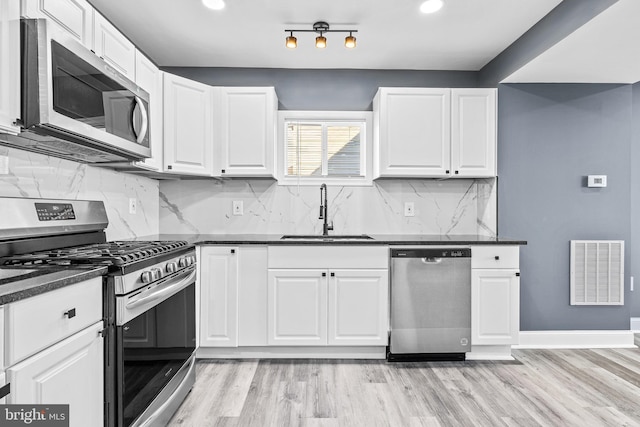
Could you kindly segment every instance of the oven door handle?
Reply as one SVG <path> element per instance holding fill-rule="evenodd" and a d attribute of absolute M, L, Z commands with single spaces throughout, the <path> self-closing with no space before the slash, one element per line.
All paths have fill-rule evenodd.
<path fill-rule="evenodd" d="M 127 302 L 125 307 L 128 309 L 133 309 L 137 307 L 165 297 L 168 294 L 176 292 L 190 284 L 196 276 L 196 271 L 194 266 L 190 270 L 178 275 L 170 281 L 161 285 L 161 288 L 152 289 L 146 292 L 142 292 Z"/>

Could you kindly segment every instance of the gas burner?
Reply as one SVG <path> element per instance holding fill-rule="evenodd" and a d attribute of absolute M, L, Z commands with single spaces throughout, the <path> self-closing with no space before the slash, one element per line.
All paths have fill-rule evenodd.
<path fill-rule="evenodd" d="M 111 242 L 69 247 L 23 254 L 13 255 L 9 257 L 0 258 L 0 265 L 39 265 L 43 264 L 54 265 L 74 265 L 83 264 L 123 266 L 130 263 L 151 258 L 158 255 L 170 253 L 189 245 L 186 241 L 115 241 Z"/>

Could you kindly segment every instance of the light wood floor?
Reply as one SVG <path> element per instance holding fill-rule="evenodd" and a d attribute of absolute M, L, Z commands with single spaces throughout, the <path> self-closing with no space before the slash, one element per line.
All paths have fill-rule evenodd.
<path fill-rule="evenodd" d="M 594 349 L 590 350 L 514 350 L 516 362 L 454 362 L 388 363 L 384 361 L 308 360 L 202 361 L 197 364 L 197 383 L 172 420 L 170 426 L 453 426 L 640 426 L 640 349 Z"/>

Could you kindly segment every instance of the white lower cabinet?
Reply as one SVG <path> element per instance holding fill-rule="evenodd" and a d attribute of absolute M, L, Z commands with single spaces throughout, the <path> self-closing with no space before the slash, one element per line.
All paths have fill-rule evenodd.
<path fill-rule="evenodd" d="M 0 313 L 4 312 L 4 346 L 6 357 L 6 383 L 10 385 L 10 393 L 6 397 L 6 404 L 69 404 L 70 427 L 98 426 L 103 424 L 104 387 L 103 382 L 103 359 L 102 278 L 97 277 L 92 279 L 11 303 L 3 307 Z"/>
<path fill-rule="evenodd" d="M 336 270 L 330 272 L 328 295 L 328 345 L 356 346 L 360 345 L 375 346 L 382 345 L 386 346 L 388 341 L 388 270 L 370 270 Z"/>
<path fill-rule="evenodd" d="M 201 248 L 198 265 L 200 269 L 199 273 L 201 306 L 200 319 L 200 347 L 236 347 L 238 343 L 238 266 L 237 247 L 210 246 Z"/>
<path fill-rule="evenodd" d="M 488 245 L 484 246 L 472 247 L 472 346 L 509 346 L 519 343 L 520 291 L 519 246 L 513 246 Z"/>
<path fill-rule="evenodd" d="M 70 427 L 80 427 L 103 424 L 103 340 L 99 333 L 103 327 L 101 321 L 90 327 L 7 369 L 7 380 L 11 385 L 11 392 L 8 396 L 8 404 L 70 404 Z"/>
<path fill-rule="evenodd" d="M 388 292 L 388 270 L 336 269 L 270 269 L 268 276 L 268 345 L 304 346 L 333 345 L 342 346 L 375 346 L 387 344 Z"/>
<path fill-rule="evenodd" d="M 472 343 L 480 345 L 496 345 L 517 344 L 519 339 L 519 271 L 515 269 L 500 269 L 474 270 L 472 274 Z"/>
<path fill-rule="evenodd" d="M 267 305 L 268 319 L 267 324 L 269 345 L 283 345 L 314 346 L 327 345 L 327 271 L 319 269 L 300 270 L 296 269 L 271 269 L 268 273 L 268 301 Z"/>

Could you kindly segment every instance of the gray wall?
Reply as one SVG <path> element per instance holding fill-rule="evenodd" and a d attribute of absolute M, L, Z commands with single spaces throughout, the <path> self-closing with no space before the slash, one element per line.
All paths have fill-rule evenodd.
<path fill-rule="evenodd" d="M 635 291 L 631 292 L 629 301 L 632 317 L 640 317 L 640 169 L 635 166 L 639 163 L 635 161 L 640 159 L 640 83 L 636 83 L 632 88 L 633 99 L 632 102 L 632 120 L 631 177 L 631 208 L 630 212 L 631 224 L 631 245 L 632 249 L 631 256 L 630 274 L 635 277 Z"/>
<path fill-rule="evenodd" d="M 600 330 L 629 328 L 630 305 L 605 307 L 569 306 L 569 241 L 573 239 L 620 239 L 627 243 L 625 265 L 630 265 L 631 216 L 631 168 L 632 86 L 626 85 L 537 84 L 499 85 L 499 101 L 498 166 L 499 182 L 498 227 L 501 235 L 526 239 L 529 243 L 521 251 L 521 330 Z M 585 188 L 584 177 L 589 174 L 607 174 L 609 187 L 602 189 Z M 625 275 L 626 301 L 630 297 L 628 289 L 629 271 L 627 267 Z"/>
<path fill-rule="evenodd" d="M 477 72 L 452 71 L 371 70 L 340 70 L 334 69 L 324 70 L 265 69 L 174 67 L 164 67 L 165 71 L 207 84 L 217 86 L 274 86 L 279 100 L 279 110 L 305 110 L 368 111 L 372 110 L 372 101 L 379 87 L 477 87 Z"/>

